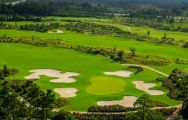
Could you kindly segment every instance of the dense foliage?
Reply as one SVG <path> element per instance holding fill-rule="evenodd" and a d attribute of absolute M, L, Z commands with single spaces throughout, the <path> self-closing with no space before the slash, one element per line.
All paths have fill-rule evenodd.
<path fill-rule="evenodd" d="M 163 86 L 167 87 L 169 89 L 169 93 L 168 94 L 171 98 L 176 99 L 182 100 L 183 102 L 181 113 L 182 114 L 184 118 L 188 118 L 187 114 L 188 108 L 188 101 L 187 103 L 188 99 L 188 73 L 186 73 L 178 69 L 174 69 L 171 74 L 170 74 L 168 78 L 162 79 L 160 80 L 163 82 Z"/>
<path fill-rule="evenodd" d="M 129 68 L 133 68 L 136 69 L 135 75 L 138 74 L 144 70 L 143 67 L 139 66 L 129 66 Z"/>
<path fill-rule="evenodd" d="M 22 16 L 18 15 L 0 15 L 0 21 L 31 21 L 38 22 L 42 21 L 42 17 L 40 17 L 29 15 L 20 15 Z"/>
<path fill-rule="evenodd" d="M 126 112 L 126 111 L 131 109 L 127 108 L 123 107 L 125 106 L 117 105 L 113 105 L 111 106 L 91 106 L 88 110 L 88 112 Z M 134 107 L 133 110 L 135 110 Z"/>
<path fill-rule="evenodd" d="M 11 5 L 1 4 L 0 7 L 0 14 L 10 14 L 14 15 L 15 14 L 24 15 L 28 15 L 45 16 L 55 15 L 56 16 L 79 16 L 84 17 L 88 16 L 92 17 L 103 16 L 112 16 L 109 14 L 104 14 L 111 11 L 107 8 L 101 5 L 95 5 L 87 3 L 83 3 L 79 4 L 71 2 L 61 2 L 57 3 L 53 2 L 41 2 L 37 3 L 33 2 L 26 2 L 15 5 Z"/>
<path fill-rule="evenodd" d="M 183 100 L 186 99 L 186 98 L 188 94 L 188 74 L 178 69 L 174 69 L 167 79 L 162 79 L 163 85 L 164 86 L 168 88 L 170 90 L 168 95 L 172 98 L 177 99 Z"/>
<path fill-rule="evenodd" d="M 122 112 L 135 111 L 139 109 L 136 107 L 126 107 L 119 105 L 111 105 L 109 106 L 91 106 L 88 110 L 88 112 L 104 112 L 102 113 L 109 112 L 107 113 L 112 112 L 118 113 L 116 112 Z M 166 107 L 169 106 L 164 103 L 157 101 L 151 101 L 151 106 L 156 107 Z"/>
<path fill-rule="evenodd" d="M 115 27 L 108 25 L 103 25 L 92 23 L 83 22 L 80 22 L 76 23 L 72 23 L 66 24 L 65 23 L 64 28 L 68 30 L 77 32 L 82 33 L 100 34 L 108 34 L 108 35 L 112 34 L 121 35 L 126 34 L 123 36 L 127 36 L 126 35 L 130 33 L 128 32 L 126 32 L 116 27 Z"/>
<path fill-rule="evenodd" d="M 58 112 L 52 112 L 52 109 L 56 107 L 61 107 L 63 101 L 65 100 L 61 99 L 56 99 L 54 94 L 52 90 L 42 91 L 38 85 L 32 81 L 18 80 L 13 80 L 8 77 L 15 74 L 19 71 L 15 69 L 10 69 L 5 64 L 1 70 L 0 68 L 0 119 L 33 119 L 31 118 L 40 119 L 53 119 L 55 120 L 63 118 L 68 118 L 72 120 L 74 119 L 72 115 L 70 113 L 62 111 Z"/>
<path fill-rule="evenodd" d="M 62 27 L 62 25 L 58 23 L 44 23 L 38 24 L 40 23 L 36 24 L 32 24 L 20 25 L 19 28 L 21 30 L 38 31 L 36 32 L 45 32 L 52 29 Z"/>

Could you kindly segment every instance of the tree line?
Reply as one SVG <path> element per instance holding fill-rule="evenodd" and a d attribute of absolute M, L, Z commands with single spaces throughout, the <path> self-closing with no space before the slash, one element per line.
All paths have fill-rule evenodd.
<path fill-rule="evenodd" d="M 62 27 L 63 26 L 59 23 L 39 23 L 35 24 L 30 24 L 20 25 L 19 28 L 21 30 L 35 31 L 40 32 L 47 32 L 49 30 Z"/>
<path fill-rule="evenodd" d="M 161 84 L 169 89 L 169 91 L 168 96 L 174 99 L 178 100 L 182 100 L 183 102 L 182 108 L 180 112 L 180 116 L 181 115 L 186 119 L 188 119 L 188 113 L 187 115 L 188 111 L 188 73 L 184 72 L 183 71 L 176 68 L 176 69 L 173 70 L 171 74 L 170 74 L 168 78 L 157 79 L 157 80 L 162 81 L 163 84 Z"/>
<path fill-rule="evenodd" d="M 54 22 L 55 23 L 51 22 L 53 23 L 48 22 L 50 23 L 42 23 L 28 24 L 18 25 L 17 23 L 13 24 L 7 24 L 3 22 L 0 22 L 0 29 L 15 29 L 22 30 L 31 31 L 44 32 L 48 32 L 46 31 L 51 30 L 53 29 L 62 27 L 62 24 Z"/>
<path fill-rule="evenodd" d="M 33 81 L 19 80 L 13 80 L 11 76 L 17 74 L 18 70 L 14 68 L 8 68 L 7 65 L 3 65 L 3 69 L 0 69 L 0 119 L 14 119 L 12 120 L 19 119 L 48 119 L 57 120 L 66 118 L 70 118 L 70 120 L 73 120 L 74 118 L 70 113 L 62 111 L 53 112 L 52 110 L 55 108 L 62 107 L 65 103 L 64 99 L 61 98 L 59 99 L 56 98 L 54 93 L 52 90 L 42 91 L 38 85 Z"/>
<path fill-rule="evenodd" d="M 46 2 L 26 2 L 15 5 L 11 5 L 1 4 L 0 7 L 0 14 L 13 15 L 17 14 L 20 15 L 26 15 L 45 16 L 65 16 L 84 17 L 92 17 L 105 16 L 110 17 L 114 15 L 108 14 L 104 14 L 112 11 L 106 7 L 102 5 L 97 5 L 89 3 L 83 3 L 67 2 L 69 1 L 63 2 L 58 2 L 60 3 L 52 2 L 48 2 L 44 1 Z"/>
<path fill-rule="evenodd" d="M 110 35 L 114 34 L 119 35 L 123 35 L 123 33 L 125 37 L 128 33 L 129 35 L 129 32 L 124 31 L 119 28 L 109 25 L 102 25 L 93 23 L 85 22 L 77 22 L 75 23 L 70 23 L 63 25 L 64 28 L 71 31 L 82 33 L 100 34 L 106 34 Z"/>
<path fill-rule="evenodd" d="M 5 14 L 3 15 L 2 13 L 0 16 L 0 21 L 28 21 L 41 22 L 42 21 L 42 17 L 38 16 L 28 15 L 17 15 L 15 14 L 11 15 L 7 14 L 9 15 Z"/>

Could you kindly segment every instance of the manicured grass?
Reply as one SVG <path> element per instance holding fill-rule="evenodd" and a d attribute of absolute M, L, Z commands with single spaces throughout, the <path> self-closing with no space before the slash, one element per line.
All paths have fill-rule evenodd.
<path fill-rule="evenodd" d="M 125 81 L 123 81 L 123 80 L 111 77 L 100 76 L 96 76 L 98 77 L 91 78 L 91 84 L 86 90 L 88 93 L 96 95 L 106 95 L 115 93 L 119 93 L 123 91 L 125 86 Z"/>
<path fill-rule="evenodd" d="M 178 58 L 186 60 L 188 60 L 188 54 L 187 56 L 188 50 L 188 49 L 185 49 L 178 46 L 174 46 L 161 44 L 157 44 L 145 42 L 142 42 L 130 39 L 113 37 L 107 36 L 98 36 L 85 34 L 81 34 L 67 31 L 63 31 L 66 33 L 60 34 L 53 34 L 43 33 L 28 31 L 8 30 L 0 30 L 0 35 L 8 34 L 6 35 L 15 37 L 20 36 L 33 36 L 33 35 L 37 37 L 53 39 L 58 39 L 56 38 L 62 39 L 66 42 L 72 44 L 89 46 L 94 47 L 113 48 L 115 47 L 129 51 L 129 48 L 132 47 L 136 48 L 136 53 L 139 54 L 152 55 L 163 56 L 168 58 L 172 60 L 172 64 L 171 64 L 167 66 L 154 67 L 168 74 L 175 68 L 180 68 L 184 69 L 188 68 L 188 65 L 175 64 L 174 61 Z"/>
<path fill-rule="evenodd" d="M 68 99 L 68 104 L 63 108 L 69 110 L 73 110 L 86 111 L 89 106 L 96 105 L 96 101 L 107 100 L 114 100 L 121 99 L 125 96 L 134 96 L 138 97 L 144 93 L 143 91 L 136 89 L 132 81 L 141 80 L 145 82 L 149 82 L 156 83 L 155 87 L 150 89 L 155 89 L 164 91 L 166 93 L 164 95 L 156 96 L 151 96 L 152 99 L 157 101 L 158 100 L 167 104 L 172 105 L 176 105 L 182 103 L 179 101 L 173 100 L 167 97 L 168 89 L 161 87 L 161 83 L 156 81 L 156 78 L 166 77 L 147 69 L 137 75 L 132 74 L 130 78 L 125 78 L 114 76 L 107 76 L 102 73 L 109 71 L 126 70 L 131 71 L 134 73 L 136 69 L 131 69 L 114 62 L 113 62 L 108 58 L 96 55 L 91 55 L 85 54 L 72 50 L 60 48 L 44 47 L 36 47 L 28 45 L 18 44 L 5 44 L 1 43 L 0 46 L 0 65 L 6 64 L 12 67 L 19 69 L 19 73 L 14 77 L 21 80 L 24 76 L 29 75 L 29 70 L 34 69 L 44 68 L 51 69 L 55 69 L 59 70 L 63 72 L 75 72 L 81 75 L 74 78 L 77 80 L 75 83 L 50 83 L 51 78 L 44 76 L 40 79 L 35 82 L 44 90 L 58 88 L 70 87 L 77 88 L 78 92 L 76 97 Z M 172 63 L 166 66 L 149 66 L 168 74 L 175 68 L 180 68 L 188 72 L 188 65 L 175 64 L 174 60 L 178 58 L 188 60 L 188 49 L 184 49 L 178 46 L 174 46 L 161 44 L 156 44 L 147 42 L 135 41 L 137 40 L 109 36 L 105 35 L 93 35 L 76 33 L 64 30 L 64 34 L 53 34 L 30 31 L 10 30 L 6 30 L 0 29 L 0 35 L 5 35 L 14 37 L 27 36 L 32 36 L 54 40 L 55 39 L 60 39 L 67 43 L 77 45 L 81 45 L 93 47 L 110 48 L 115 48 L 123 49 L 127 51 L 132 47 L 136 48 L 136 54 L 153 55 L 161 56 L 169 58 L 172 62 Z M 176 32 L 162 31 L 146 27 L 137 27 L 131 26 L 131 31 L 140 34 L 145 35 L 149 29 L 151 33 L 151 36 L 161 38 L 164 32 L 166 32 L 169 37 L 173 37 L 179 40 L 182 39 L 187 39 L 188 33 Z M 114 23 L 113 21 L 107 19 L 87 18 L 63 18 L 57 17 L 56 19 L 58 22 L 65 23 L 60 20 L 69 20 L 69 19 L 93 22 L 100 24 L 111 25 L 121 28 L 123 30 L 127 31 L 128 29 L 126 26 Z M 18 24 L 29 24 L 32 22 L 15 22 Z M 13 21 L 8 24 L 15 24 Z M 56 97 L 59 97 L 58 93 Z"/>
<path fill-rule="evenodd" d="M 136 69 L 131 69 L 114 62 L 113 62 L 108 58 L 102 56 L 94 55 L 89 55 L 72 50 L 60 48 L 44 47 L 36 47 L 28 45 L 18 44 L 1 43 L 0 46 L 1 50 L 0 51 L 1 60 L 0 58 L 0 65 L 6 64 L 10 67 L 16 68 L 20 71 L 14 78 L 22 80 L 26 75 L 30 75 L 29 70 L 36 69 L 55 69 L 59 70 L 63 72 L 76 72 L 80 74 L 80 76 L 75 77 L 77 81 L 74 83 L 51 83 L 50 80 L 53 79 L 45 76 L 35 82 L 44 90 L 57 88 L 72 87 L 78 89 L 78 96 L 68 99 L 68 104 L 63 109 L 69 110 L 73 110 L 86 111 L 89 106 L 96 105 L 96 101 L 107 100 L 111 100 L 122 99 L 123 96 L 141 96 L 144 92 L 137 89 L 135 87 L 132 83 L 133 80 L 142 80 L 146 82 L 153 82 L 157 83 L 155 89 L 163 90 L 166 94 L 159 96 L 152 96 L 152 100 L 159 100 L 167 104 L 172 105 L 180 104 L 182 102 L 170 99 L 166 96 L 168 91 L 163 87 L 161 87 L 161 83 L 156 81 L 154 78 L 165 77 L 161 75 L 152 71 L 146 69 L 141 73 L 137 75 L 133 75 L 129 78 L 125 78 L 113 76 L 104 76 L 103 72 L 109 71 L 126 70 L 134 72 Z M 108 94 L 102 95 L 98 95 L 87 93 L 89 92 L 85 90 L 92 84 L 92 79 L 96 80 L 97 79 L 101 80 L 102 84 L 108 85 L 106 87 L 117 89 L 118 90 L 109 90 L 112 91 L 121 92 L 119 93 Z M 103 93 L 109 92 L 105 90 L 101 92 Z M 96 88 L 101 88 L 101 86 L 97 85 Z M 115 87 L 113 86 L 112 82 L 114 83 Z M 99 91 L 96 92 L 99 93 Z"/>
<path fill-rule="evenodd" d="M 188 41 L 188 33 L 184 32 L 167 31 L 165 30 L 158 30 L 153 28 L 145 27 L 141 27 L 131 26 L 131 30 L 134 34 L 135 33 L 142 35 L 146 35 L 148 30 L 149 32 L 150 30 L 151 35 L 150 33 L 150 36 L 153 37 L 161 39 L 164 35 L 165 32 L 169 38 L 174 38 L 176 40 L 184 40 Z"/>

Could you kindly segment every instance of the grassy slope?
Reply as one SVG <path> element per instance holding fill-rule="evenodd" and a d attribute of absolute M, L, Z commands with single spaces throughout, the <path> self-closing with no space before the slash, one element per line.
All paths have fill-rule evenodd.
<path fill-rule="evenodd" d="M 154 78 L 161 77 L 163 76 L 146 69 L 139 75 L 133 75 L 129 78 L 124 78 L 113 76 L 110 77 L 115 80 L 118 79 L 125 82 L 124 90 L 119 93 L 110 94 L 106 95 L 97 95 L 89 94 L 84 90 L 91 84 L 90 80 L 96 77 L 101 78 L 101 76 L 104 76 L 103 72 L 110 71 L 123 70 L 121 69 L 129 70 L 134 72 L 134 69 L 129 69 L 125 67 L 113 62 L 107 58 L 101 56 L 97 56 L 89 55 L 77 52 L 72 50 L 56 48 L 45 47 L 37 47 L 26 45 L 19 44 L 15 44 L 1 43 L 0 46 L 1 50 L 0 51 L 1 60 L 0 58 L 0 65 L 7 64 L 12 67 L 19 69 L 19 74 L 15 76 L 16 78 L 23 79 L 23 77 L 29 74 L 29 70 L 33 69 L 44 68 L 48 68 L 55 69 L 66 72 L 76 72 L 82 74 L 76 78 L 77 82 L 70 84 L 49 83 L 50 78 L 46 77 L 42 77 L 40 80 L 36 81 L 44 90 L 65 87 L 74 87 L 79 89 L 78 96 L 70 99 L 69 104 L 64 108 L 70 110 L 79 110 L 83 111 L 87 109 L 90 105 L 95 105 L 97 100 L 107 100 L 120 99 L 126 95 L 131 95 L 138 96 L 145 93 L 136 89 L 132 83 L 132 80 L 142 80 L 146 82 L 156 82 Z M 178 101 L 172 100 L 167 97 L 166 94 L 168 92 L 165 88 L 161 87 L 161 83 L 157 83 L 156 89 L 161 89 L 165 91 L 165 95 L 159 96 L 152 96 L 152 99 L 161 101 L 170 105 L 174 105 L 181 103 Z M 79 106 L 82 105 L 82 107 Z"/>

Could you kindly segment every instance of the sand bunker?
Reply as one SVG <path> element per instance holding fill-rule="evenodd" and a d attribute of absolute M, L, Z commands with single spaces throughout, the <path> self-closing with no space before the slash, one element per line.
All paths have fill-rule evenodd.
<path fill-rule="evenodd" d="M 104 72 L 104 74 L 109 75 L 113 75 L 123 77 L 131 77 L 129 76 L 133 73 L 132 72 L 123 70 L 119 71 L 111 72 Z"/>
<path fill-rule="evenodd" d="M 78 76 L 80 74 L 72 72 L 61 73 L 60 71 L 51 69 L 37 69 L 35 70 L 31 70 L 29 71 L 33 73 L 32 74 L 23 78 L 28 79 L 40 79 L 40 76 L 44 75 L 49 77 L 58 78 L 56 79 L 49 80 L 52 82 L 61 83 L 71 83 L 77 81 L 73 78 L 70 77 Z"/>
<path fill-rule="evenodd" d="M 78 94 L 76 94 L 78 90 L 75 88 L 55 88 L 54 91 L 59 94 L 60 94 L 61 97 L 73 97 L 77 95 Z"/>
<path fill-rule="evenodd" d="M 164 92 L 159 90 L 151 90 L 149 89 L 153 87 L 157 84 L 153 83 L 144 83 L 144 81 L 133 81 L 133 84 L 135 84 L 137 89 L 143 90 L 145 92 L 151 95 L 160 95 L 164 94 Z"/>
<path fill-rule="evenodd" d="M 52 34 L 55 33 L 59 34 L 64 33 L 62 30 L 57 30 L 54 32 L 51 31 L 47 32 Z"/>
<path fill-rule="evenodd" d="M 97 102 L 97 105 L 102 106 L 117 105 L 121 105 L 127 107 L 134 107 L 134 102 L 136 102 L 137 98 L 138 97 L 130 96 L 125 96 L 122 100 L 118 100 L 108 101 L 101 101 Z"/>

